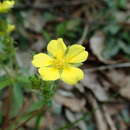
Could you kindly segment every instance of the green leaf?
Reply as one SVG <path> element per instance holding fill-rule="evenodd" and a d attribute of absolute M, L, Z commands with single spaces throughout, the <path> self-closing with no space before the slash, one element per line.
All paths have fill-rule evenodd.
<path fill-rule="evenodd" d="M 43 30 L 42 34 L 43 36 L 46 40 L 48 42 L 51 40 L 51 36 L 50 35 L 47 31 Z"/>
<path fill-rule="evenodd" d="M 116 1 L 110 0 L 105 0 L 105 1 L 108 5 L 110 8 L 115 8 L 116 7 L 115 2 Z"/>
<path fill-rule="evenodd" d="M 125 109 L 121 111 L 121 116 L 122 114 L 123 119 L 126 123 L 130 123 L 130 119 L 128 110 L 126 109 Z"/>
<path fill-rule="evenodd" d="M 23 104 L 23 98 L 24 100 L 23 93 L 23 92 L 21 87 L 18 83 L 14 85 L 13 88 L 13 99 L 12 110 L 13 110 L 11 114 L 14 116 L 17 114 L 18 114 L 18 113 L 21 108 Z"/>
<path fill-rule="evenodd" d="M 9 84 L 10 86 L 10 79 L 7 78 L 7 76 L 0 76 L 0 90 L 8 86 Z"/>
<path fill-rule="evenodd" d="M 63 35 L 67 32 L 66 27 L 66 22 L 62 22 L 64 23 L 61 23 L 56 26 L 56 32 L 57 36 L 62 36 Z"/>
<path fill-rule="evenodd" d="M 31 108 L 30 106 L 29 112 L 30 112 L 40 109 L 42 107 L 44 107 L 42 106 L 46 103 L 42 100 L 39 100 L 39 101 L 32 103 Z"/>
<path fill-rule="evenodd" d="M 118 54 L 118 53 L 120 49 L 120 47 L 116 40 L 117 39 L 110 39 L 108 43 L 106 43 L 106 46 L 102 53 L 103 57 L 107 59 L 109 59 Z"/>
<path fill-rule="evenodd" d="M 3 120 L 3 114 L 1 110 L 0 112 L 0 126 L 2 124 Z"/>
<path fill-rule="evenodd" d="M 74 31 L 75 29 L 75 31 L 79 28 L 76 28 L 80 25 L 81 21 L 80 19 L 73 19 L 71 20 L 70 20 L 67 22 L 67 26 L 66 24 L 67 30 L 71 31 L 69 30 L 73 31 L 72 30 Z"/>
<path fill-rule="evenodd" d="M 43 16 L 46 21 L 47 22 L 51 21 L 57 18 L 56 17 L 55 15 L 48 12 L 45 12 Z"/>
<path fill-rule="evenodd" d="M 73 37 L 71 38 L 75 37 L 75 32 L 78 31 L 79 31 L 79 25 L 81 24 L 81 20 L 79 19 L 72 19 L 61 23 L 56 26 L 56 32 L 57 36 L 64 36 Z"/>
<path fill-rule="evenodd" d="M 122 41 L 119 41 L 119 45 L 122 51 L 126 54 L 130 55 L 130 45 L 128 45 Z"/>
<path fill-rule="evenodd" d="M 17 121 L 17 125 L 13 124 L 10 125 L 12 125 L 12 129 L 10 130 L 14 130 L 23 123 L 29 120 L 30 119 L 35 119 L 35 116 L 37 116 L 39 114 L 35 115 L 34 114 L 33 112 L 28 112 L 30 113 L 26 113 L 20 116 L 20 117 Z M 21 128 L 17 129 L 19 130 Z"/>
<path fill-rule="evenodd" d="M 118 33 L 119 29 L 120 31 L 120 26 L 116 24 L 109 24 L 111 25 L 107 25 L 104 29 L 104 31 L 113 35 L 117 33 Z"/>
<path fill-rule="evenodd" d="M 117 6 L 120 8 L 125 8 L 127 3 L 127 0 L 118 0 L 117 2 Z"/>

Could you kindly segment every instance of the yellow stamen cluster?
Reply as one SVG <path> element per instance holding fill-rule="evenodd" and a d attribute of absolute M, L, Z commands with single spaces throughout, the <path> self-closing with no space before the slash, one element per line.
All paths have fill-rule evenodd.
<path fill-rule="evenodd" d="M 66 63 L 65 59 L 54 59 L 52 65 L 53 66 L 57 68 L 58 69 L 63 69 L 64 68 Z"/>

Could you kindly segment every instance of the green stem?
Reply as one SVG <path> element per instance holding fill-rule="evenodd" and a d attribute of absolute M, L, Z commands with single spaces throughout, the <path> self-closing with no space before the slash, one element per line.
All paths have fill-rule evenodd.
<path fill-rule="evenodd" d="M 39 130 L 39 126 L 42 116 L 43 115 L 39 114 L 36 119 L 35 126 L 35 130 Z"/>
<path fill-rule="evenodd" d="M 41 115 L 41 113 L 45 113 L 47 109 L 46 110 L 46 106 L 43 106 L 45 107 L 38 110 L 28 113 L 22 116 L 25 116 L 29 114 L 31 115 L 29 118 L 19 124 L 14 130 L 17 130 L 23 125 L 29 121 L 33 118 L 38 115 Z M 16 119 L 13 123 L 14 123 L 20 119 Z M 20 118 L 21 118 L 21 117 L 20 116 Z"/>

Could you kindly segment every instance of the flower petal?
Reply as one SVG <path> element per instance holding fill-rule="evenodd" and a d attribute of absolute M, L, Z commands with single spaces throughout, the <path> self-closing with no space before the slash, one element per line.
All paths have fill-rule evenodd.
<path fill-rule="evenodd" d="M 47 48 L 48 52 L 53 56 L 58 58 L 62 58 L 64 56 L 66 49 L 66 44 L 65 46 L 64 42 L 62 38 L 58 38 L 57 40 L 51 40 L 48 45 Z"/>
<path fill-rule="evenodd" d="M 78 68 L 71 66 L 64 68 L 62 74 L 61 75 L 61 79 L 65 82 L 71 85 L 76 84 L 78 81 L 83 79 L 84 78 L 84 74 L 82 70 Z"/>
<path fill-rule="evenodd" d="M 52 64 L 52 60 L 54 60 L 46 54 L 44 53 L 40 53 L 35 55 L 34 54 L 32 62 L 33 66 L 37 67 L 41 67 L 48 66 Z"/>
<path fill-rule="evenodd" d="M 3 13 L 7 12 L 8 10 L 14 6 L 15 2 L 16 1 L 11 0 L 13 1 L 5 0 L 7 1 L 0 2 L 0 12 Z"/>
<path fill-rule="evenodd" d="M 56 80 L 60 78 L 60 75 L 59 70 L 53 67 L 41 67 L 38 71 L 40 74 L 43 80 Z"/>
<path fill-rule="evenodd" d="M 68 51 L 66 55 L 66 59 L 68 63 L 78 63 L 82 62 L 86 60 L 88 56 L 88 52 L 84 50 L 86 49 L 81 45 L 73 45 L 69 47 L 71 48 L 68 49 Z"/>

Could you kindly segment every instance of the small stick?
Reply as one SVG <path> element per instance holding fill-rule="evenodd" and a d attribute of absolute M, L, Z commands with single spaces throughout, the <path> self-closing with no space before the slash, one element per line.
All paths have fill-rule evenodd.
<path fill-rule="evenodd" d="M 102 111 L 99 109 L 97 109 L 95 112 L 95 117 L 97 125 L 97 129 L 100 130 L 107 130 L 107 125 L 104 119 L 104 117 Z M 87 97 L 93 108 L 98 108 L 99 107 L 99 106 L 95 98 L 90 94 L 88 94 Z"/>
<path fill-rule="evenodd" d="M 110 128 L 110 130 L 117 130 L 114 124 L 114 122 L 111 117 L 108 111 L 106 106 L 103 106 L 104 114 L 104 116 Z"/>
<path fill-rule="evenodd" d="M 101 71 L 109 69 L 122 68 L 126 68 L 130 67 L 130 62 L 125 62 L 127 63 L 122 63 L 109 65 L 106 65 L 98 67 L 91 68 L 85 69 L 86 74 L 88 72 Z"/>
<path fill-rule="evenodd" d="M 85 40 L 88 33 L 88 24 L 86 24 L 84 28 L 84 30 L 81 37 L 77 43 L 82 44 L 83 44 L 84 40 Z"/>

